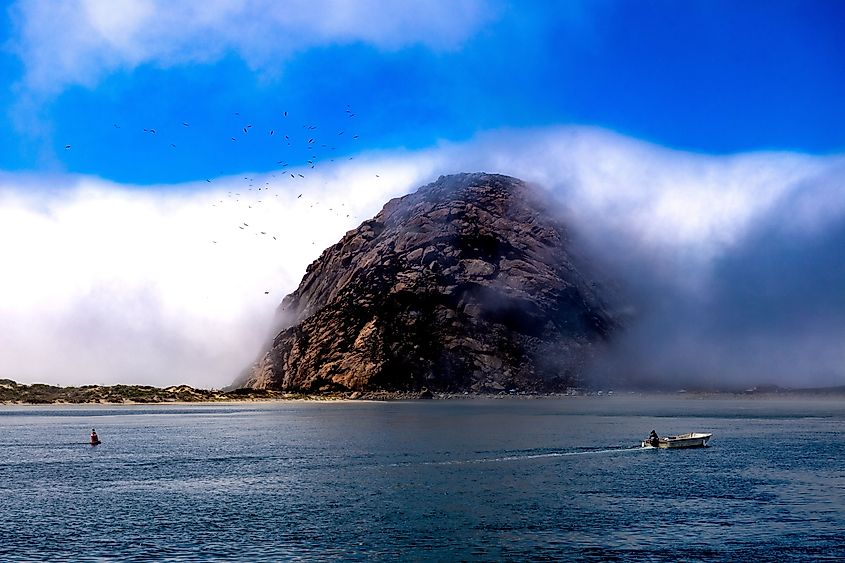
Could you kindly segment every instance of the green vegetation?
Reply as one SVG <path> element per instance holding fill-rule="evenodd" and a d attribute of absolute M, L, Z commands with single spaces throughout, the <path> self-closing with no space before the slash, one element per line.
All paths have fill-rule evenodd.
<path fill-rule="evenodd" d="M 79 404 L 92 403 L 144 403 L 197 402 L 246 401 L 266 399 L 286 399 L 305 398 L 299 395 L 256 389 L 240 389 L 228 392 L 213 390 L 197 389 L 184 385 L 165 388 L 158 388 L 150 386 L 122 385 L 105 386 L 89 385 L 77 387 L 60 387 L 43 384 L 24 385 L 8 379 L 0 379 L 0 403 L 52 404 L 57 403 Z"/>

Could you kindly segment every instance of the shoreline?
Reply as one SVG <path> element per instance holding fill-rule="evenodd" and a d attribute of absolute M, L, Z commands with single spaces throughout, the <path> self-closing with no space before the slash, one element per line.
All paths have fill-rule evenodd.
<path fill-rule="evenodd" d="M 287 396 L 183 400 L 165 399 L 155 401 L 123 399 L 79 401 L 57 399 L 52 401 L 0 400 L 0 406 L 43 406 L 47 407 L 104 406 L 172 406 L 176 407 L 193 406 L 224 406 L 265 405 L 283 403 L 318 403 L 322 404 L 373 403 L 384 403 L 414 401 L 464 401 L 523 400 L 603 400 L 669 398 L 681 400 L 791 400 L 799 399 L 845 400 L 845 392 L 817 392 L 800 390 L 774 393 L 710 392 L 652 392 L 646 391 L 624 392 L 609 395 L 592 393 L 572 394 L 561 393 L 521 394 L 490 394 L 434 393 L 427 397 L 421 397 L 417 394 L 380 392 L 373 396 L 364 395 L 354 398 L 344 395 L 330 395 L 316 394 L 312 395 L 294 394 Z"/>
<path fill-rule="evenodd" d="M 518 399 L 524 400 L 596 398 L 611 400 L 621 397 L 670 397 L 693 400 L 712 398 L 762 399 L 813 398 L 845 399 L 845 387 L 790 389 L 768 386 L 757 387 L 744 390 L 597 390 L 569 388 L 565 391 L 549 392 L 510 391 L 476 392 L 403 391 L 328 391 L 315 393 L 291 392 L 247 388 L 228 391 L 199 389 L 184 385 L 163 388 L 129 385 L 62 387 L 40 384 L 19 384 L 9 379 L 0 379 L 0 405 L 174 405 L 213 404 L 217 405 L 260 404 L 283 402 L 383 402 L 421 400 L 477 400 Z"/>

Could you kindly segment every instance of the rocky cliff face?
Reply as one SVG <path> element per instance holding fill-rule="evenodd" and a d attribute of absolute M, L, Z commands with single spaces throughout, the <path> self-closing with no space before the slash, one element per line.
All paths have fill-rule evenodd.
<path fill-rule="evenodd" d="M 586 262 L 577 258 L 566 226 L 555 216 L 554 207 L 539 190 L 511 177 L 486 174 L 466 174 L 444 177 L 410 195 L 389 201 L 378 215 L 347 234 L 310 265 L 298 289 L 284 299 L 279 309 L 280 329 L 267 350 L 234 385 L 257 388 L 310 391 L 391 389 L 488 392 L 509 389 L 544 391 L 578 384 L 585 365 L 618 326 L 598 296 L 599 285 L 590 278 Z"/>

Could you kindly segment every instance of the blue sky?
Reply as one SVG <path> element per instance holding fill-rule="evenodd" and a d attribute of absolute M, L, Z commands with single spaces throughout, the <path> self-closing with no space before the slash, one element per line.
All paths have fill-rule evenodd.
<path fill-rule="evenodd" d="M 283 26 L 253 26 L 264 17 L 261 1 L 235 19 L 222 14 L 212 27 L 242 26 L 231 40 L 200 30 L 181 42 L 166 30 L 130 39 L 123 55 L 103 57 L 117 39 L 80 47 L 89 37 L 54 32 L 38 22 L 61 16 L 52 2 L 7 6 L 2 19 L 2 35 L 8 39 L 0 61 L 0 77 L 9 87 L 0 94 L 0 170 L 82 173 L 135 184 L 170 183 L 272 168 L 280 161 L 292 164 L 346 158 L 366 149 L 421 148 L 468 139 L 480 131 L 565 124 L 594 125 L 669 147 L 716 154 L 773 149 L 829 154 L 845 148 L 845 114 L 840 107 L 845 95 L 845 6 L 840 2 L 629 1 L 561 2 L 467 2 L 461 30 L 440 21 L 454 16 L 448 7 L 438 10 L 405 39 L 382 31 L 350 37 L 342 27 L 319 40 L 305 39 Z M 378 16 L 378 3 L 359 3 L 373 8 L 352 14 L 348 26 L 363 26 Z M 318 2 L 311 13 L 297 2 L 305 29 L 324 16 Z M 71 15 L 55 25 L 74 26 L 84 8 L 67 2 Z M 144 26 L 155 26 L 171 18 L 164 3 Z M 145 52 L 144 41 L 171 44 L 160 52 Z M 57 53 L 77 54 L 77 60 L 59 67 Z M 205 39 L 221 44 L 205 53 Z M 259 35 L 244 44 L 236 35 Z M 189 28 L 192 18 L 172 23 Z"/>
<path fill-rule="evenodd" d="M 218 0 L 209 3 L 155 0 L 25 0 L 0 9 L 0 80 L 0 231 L 0 376 L 24 382 L 225 386 L 258 355 L 282 298 L 296 288 L 308 264 L 385 204 L 442 174 L 480 170 L 514 175 L 552 192 L 570 209 L 568 220 L 639 294 L 638 320 L 621 339 L 622 367 L 650 377 L 686 375 L 756 383 L 845 384 L 845 308 L 842 303 L 845 219 L 845 26 L 845 3 L 833 1 L 580 1 L 430 0 L 415 3 L 386 0 Z"/>

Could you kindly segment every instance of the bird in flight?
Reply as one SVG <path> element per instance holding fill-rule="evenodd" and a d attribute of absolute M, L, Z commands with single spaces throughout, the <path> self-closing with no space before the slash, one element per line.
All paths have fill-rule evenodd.
<path fill-rule="evenodd" d="M 71 145 L 65 145 L 65 150 L 69 150 L 71 149 Z"/>

